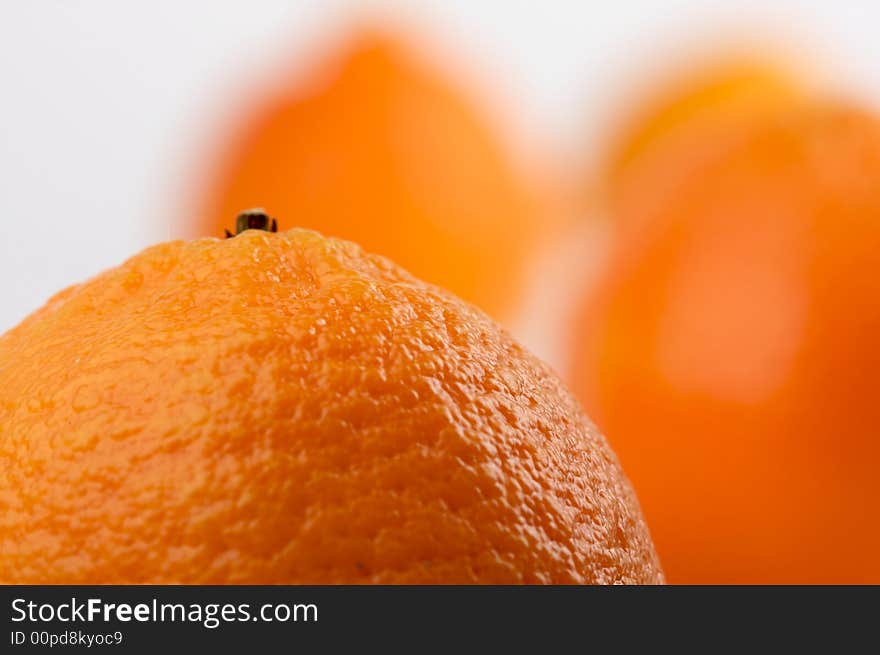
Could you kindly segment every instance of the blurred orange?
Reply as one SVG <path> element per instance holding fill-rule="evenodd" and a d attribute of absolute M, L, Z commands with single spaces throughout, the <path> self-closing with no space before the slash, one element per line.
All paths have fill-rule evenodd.
<path fill-rule="evenodd" d="M 643 226 L 636 238 L 620 239 L 613 249 L 604 284 L 581 308 L 576 339 L 575 384 L 588 409 L 606 433 L 635 486 L 671 583 L 880 583 L 880 480 L 875 469 L 880 456 L 880 274 L 880 122 L 855 108 L 818 105 L 769 114 L 731 138 L 717 157 L 666 189 L 665 203 L 625 205 L 634 214 L 617 217 Z"/>
<path fill-rule="evenodd" d="M 340 52 L 323 63 L 308 80 L 292 83 L 259 106 L 235 138 L 208 188 L 196 234 L 220 236 L 240 210 L 257 205 L 288 221 L 280 228 L 303 227 L 356 241 L 368 250 L 390 257 L 417 276 L 451 290 L 501 319 L 517 302 L 524 261 L 546 217 L 539 215 L 537 185 L 515 164 L 496 122 L 446 77 L 388 35 L 367 32 L 357 36 Z"/>
<path fill-rule="evenodd" d="M 621 219 L 645 215 L 644 207 L 667 202 L 681 179 L 694 173 L 718 155 L 755 121 L 775 115 L 804 100 L 807 95 L 804 82 L 791 65 L 778 57 L 730 54 L 726 56 L 715 56 L 651 85 L 637 94 L 635 111 L 629 113 L 613 132 L 603 171 L 602 190 L 609 212 L 622 230 L 640 230 L 641 226 L 622 223 Z"/>

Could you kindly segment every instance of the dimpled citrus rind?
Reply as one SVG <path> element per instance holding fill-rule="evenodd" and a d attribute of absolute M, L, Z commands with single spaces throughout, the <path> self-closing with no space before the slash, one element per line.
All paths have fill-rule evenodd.
<path fill-rule="evenodd" d="M 611 451 L 554 375 L 480 312 L 440 290 L 421 283 L 385 259 L 365 254 L 359 247 L 300 229 L 274 234 L 250 230 L 230 240 L 175 241 L 147 249 L 120 266 L 61 293 L 0 339 L 0 582 L 19 583 L 661 583 L 663 576 L 635 498 Z"/>

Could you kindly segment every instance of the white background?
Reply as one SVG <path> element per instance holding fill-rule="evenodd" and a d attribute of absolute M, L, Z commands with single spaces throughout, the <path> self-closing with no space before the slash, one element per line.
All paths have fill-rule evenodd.
<path fill-rule="evenodd" d="M 0 332 L 12 326 L 60 289 L 119 262 L 149 244 L 169 238 L 184 202 L 181 193 L 200 166 L 210 141 L 242 106 L 242 98 L 277 68 L 363 17 L 379 15 L 414 23 L 447 48 L 472 61 L 478 76 L 492 80 L 508 103 L 514 105 L 522 123 L 567 157 L 587 148 L 628 79 L 695 40 L 705 43 L 744 33 L 799 48 L 868 97 L 880 96 L 880 2 L 702 2 L 689 0 L 519 3 L 472 0 L 377 4 L 266 0 L 244 2 L 3 0 L 0 11 Z"/>

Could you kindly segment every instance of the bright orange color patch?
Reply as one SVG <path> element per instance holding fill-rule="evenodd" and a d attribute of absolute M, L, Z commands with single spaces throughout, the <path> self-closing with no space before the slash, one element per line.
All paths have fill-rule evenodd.
<path fill-rule="evenodd" d="M 153 247 L 88 282 L 65 290 L 0 339 L 0 581 L 7 583 L 655 583 L 663 580 L 638 504 L 613 454 L 554 375 L 483 314 L 438 288 L 420 282 L 384 258 L 365 254 L 358 246 L 301 230 L 272 234 L 251 229 L 230 240 L 177 241 Z"/>
<path fill-rule="evenodd" d="M 244 208 L 258 206 L 297 225 L 357 242 L 369 250 L 389 257 L 421 278 L 447 288 L 498 318 L 508 317 L 518 300 L 523 266 L 548 215 L 540 214 L 533 181 L 514 165 L 496 124 L 441 74 L 413 56 L 406 47 L 386 37 L 364 34 L 314 71 L 309 79 L 296 81 L 260 106 L 232 141 L 206 191 L 195 236 L 220 236 L 233 215 Z"/>
<path fill-rule="evenodd" d="M 638 231 L 642 226 L 625 224 L 623 219 L 632 220 L 636 216 L 651 215 L 670 200 L 667 194 L 674 193 L 681 181 L 700 170 L 723 152 L 756 122 L 772 118 L 803 102 L 806 97 L 805 85 L 795 75 L 780 64 L 758 58 L 730 57 L 710 59 L 707 63 L 693 67 L 660 85 L 657 91 L 644 93 L 636 111 L 631 113 L 620 126 L 604 166 L 603 192 L 611 214 L 622 229 Z"/>
<path fill-rule="evenodd" d="M 575 371 L 577 389 L 614 446 L 639 495 L 670 581 L 677 583 L 880 583 L 880 479 L 875 468 L 880 458 L 880 400 L 877 383 L 880 352 L 880 122 L 851 108 L 802 108 L 767 119 L 749 129 L 716 160 L 671 188 L 663 205 L 641 206 L 642 214 L 621 217 L 646 227 L 637 237 L 619 241 L 603 288 L 581 311 Z"/>

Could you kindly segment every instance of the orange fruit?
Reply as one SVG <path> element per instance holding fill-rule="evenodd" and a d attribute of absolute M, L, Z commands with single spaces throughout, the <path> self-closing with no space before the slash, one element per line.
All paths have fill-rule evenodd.
<path fill-rule="evenodd" d="M 639 94 L 635 111 L 627 112 L 615 131 L 603 167 L 602 192 L 610 214 L 623 230 L 638 231 L 643 226 L 626 224 L 623 219 L 652 214 L 656 209 L 644 205 L 663 205 L 681 180 L 707 165 L 754 123 L 766 120 L 804 102 L 807 95 L 806 84 L 790 66 L 770 56 L 715 55 L 700 63 L 695 63 L 650 86 Z"/>
<path fill-rule="evenodd" d="M 667 202 L 642 215 L 621 217 L 652 228 L 617 243 L 598 293 L 584 302 L 576 329 L 575 387 L 618 453 L 639 494 L 670 581 L 682 583 L 880 583 L 880 525 L 876 522 L 880 488 L 875 465 L 880 455 L 880 407 L 875 379 L 880 363 L 880 123 L 875 117 L 844 105 L 794 109 L 755 125 L 715 161 L 669 189 Z"/>
<path fill-rule="evenodd" d="M 364 32 L 318 65 L 307 79 L 285 80 L 275 95 L 259 102 L 227 142 L 197 204 L 199 218 L 191 236 L 221 236 L 229 217 L 243 207 L 260 206 L 279 216 L 295 216 L 302 227 L 318 230 L 329 236 L 351 239 L 370 251 L 389 257 L 428 282 L 444 286 L 498 318 L 508 318 L 516 310 L 525 262 L 550 217 L 540 212 L 538 183 L 504 140 L 496 120 L 434 64 L 391 36 Z"/>
<path fill-rule="evenodd" d="M 249 229 L 229 240 L 174 241 L 153 247 L 89 281 L 63 291 L 0 340 L 0 582 L 17 583 L 660 583 L 663 578 L 635 497 L 610 449 L 554 375 L 482 313 L 438 288 L 424 284 L 384 258 L 364 253 L 358 246 L 299 229 L 275 234 Z"/>

